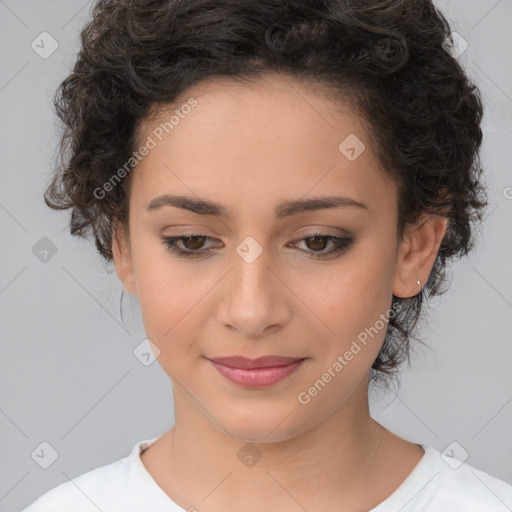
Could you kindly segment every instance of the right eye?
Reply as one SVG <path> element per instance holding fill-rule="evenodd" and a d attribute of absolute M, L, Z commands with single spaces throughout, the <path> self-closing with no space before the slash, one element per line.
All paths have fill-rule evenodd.
<path fill-rule="evenodd" d="M 211 251 L 211 249 L 205 250 L 202 247 L 207 239 L 213 239 L 203 234 L 189 234 L 191 235 L 173 236 L 172 237 L 166 236 L 160 237 L 166 247 L 177 255 L 192 258 L 196 258 L 202 256 L 206 253 Z M 185 248 L 180 247 L 177 243 L 182 242 L 185 246 Z"/>

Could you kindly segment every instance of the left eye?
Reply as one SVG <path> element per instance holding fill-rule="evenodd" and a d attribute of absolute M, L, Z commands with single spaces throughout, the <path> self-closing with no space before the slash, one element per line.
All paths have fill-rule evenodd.
<path fill-rule="evenodd" d="M 304 242 L 314 249 L 305 251 L 314 258 L 323 258 L 346 250 L 356 241 L 350 237 L 339 237 L 317 233 L 315 233 L 294 242 Z M 174 253 L 180 256 L 191 258 L 201 257 L 207 253 L 212 252 L 212 248 L 204 249 L 203 247 L 205 240 L 214 239 L 202 234 L 191 234 L 180 236 L 162 236 L 161 238 L 165 246 Z M 323 250 L 327 247 L 330 241 L 334 247 L 328 251 Z M 185 247 L 180 247 L 179 242 Z M 291 244 L 296 246 L 296 243 Z"/>

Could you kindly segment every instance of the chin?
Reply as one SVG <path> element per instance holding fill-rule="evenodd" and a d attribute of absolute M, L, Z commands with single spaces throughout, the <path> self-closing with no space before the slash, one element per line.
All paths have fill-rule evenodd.
<path fill-rule="evenodd" d="M 244 414 L 239 413 L 236 417 L 232 415 L 228 416 L 219 417 L 220 423 L 225 427 L 225 431 L 217 424 L 217 428 L 223 433 L 228 435 L 235 440 L 246 443 L 260 444 L 284 442 L 299 435 L 307 429 L 303 428 L 306 423 L 297 418 L 296 414 L 290 413 L 290 408 L 286 408 L 281 406 L 278 411 L 272 412 L 268 411 L 248 411 Z"/>

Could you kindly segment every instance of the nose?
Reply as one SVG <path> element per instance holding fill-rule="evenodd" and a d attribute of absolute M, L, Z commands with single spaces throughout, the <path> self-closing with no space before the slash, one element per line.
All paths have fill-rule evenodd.
<path fill-rule="evenodd" d="M 236 255 L 234 259 L 234 267 L 226 278 L 221 294 L 221 299 L 218 311 L 218 320 L 229 329 L 238 331 L 243 336 L 249 338 L 259 338 L 272 333 L 286 325 L 290 317 L 290 297 L 291 293 L 284 283 L 285 279 L 272 265 L 267 250 L 263 250 L 254 261 Z"/>

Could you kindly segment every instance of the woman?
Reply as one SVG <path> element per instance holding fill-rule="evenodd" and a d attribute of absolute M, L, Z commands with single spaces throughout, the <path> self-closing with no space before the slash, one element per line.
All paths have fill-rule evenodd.
<path fill-rule="evenodd" d="M 93 233 L 99 253 L 114 266 L 127 291 L 139 299 L 149 346 L 174 385 L 175 425 L 160 437 L 139 442 L 128 457 L 91 471 L 44 494 L 26 512 L 53 510 L 252 511 L 497 511 L 512 507 L 512 487 L 495 477 L 446 457 L 429 445 L 410 443 L 371 419 L 368 406 L 368 386 L 378 383 L 388 385 L 407 354 L 426 295 L 440 295 L 447 261 L 472 249 L 472 225 L 486 206 L 479 162 L 482 109 L 479 94 L 449 49 L 450 26 L 430 1 L 248 0 L 129 1 L 99 1 L 82 35 L 82 47 L 73 71 L 60 87 L 56 107 L 66 126 L 61 148 L 70 148 L 44 197 L 51 208 L 72 209 L 71 232 L 78 237 Z"/>

